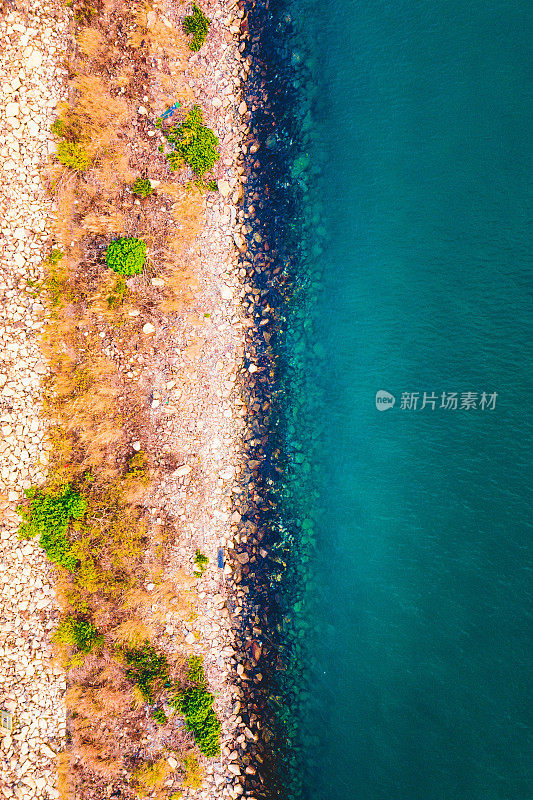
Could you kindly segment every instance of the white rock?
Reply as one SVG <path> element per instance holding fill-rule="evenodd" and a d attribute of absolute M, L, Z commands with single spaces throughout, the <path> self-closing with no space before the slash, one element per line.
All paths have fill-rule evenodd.
<path fill-rule="evenodd" d="M 180 466 L 174 471 L 174 475 L 177 477 L 183 477 L 187 475 L 192 471 L 192 467 L 187 464 L 185 464 Z"/>
<path fill-rule="evenodd" d="M 176 770 L 179 762 L 173 757 L 171 756 L 167 758 L 167 761 L 169 765 L 172 770 Z"/>
<path fill-rule="evenodd" d="M 222 299 L 227 300 L 231 300 L 233 297 L 233 293 L 232 288 L 226 285 L 222 285 L 220 289 L 220 292 Z"/>
<path fill-rule="evenodd" d="M 41 52 L 35 49 L 27 59 L 25 63 L 26 68 L 29 69 L 37 68 L 41 66 L 43 57 Z"/>
<path fill-rule="evenodd" d="M 161 278 L 152 278 L 151 280 L 151 284 L 155 287 L 164 287 L 166 284 L 165 280 Z"/>
<path fill-rule="evenodd" d="M 17 117 L 19 113 L 19 104 L 15 102 L 10 102 L 6 104 L 5 112 L 7 119 Z"/>
<path fill-rule="evenodd" d="M 134 450 L 138 452 L 141 448 L 141 444 L 140 441 L 135 441 L 132 446 Z"/>
<path fill-rule="evenodd" d="M 141 310 L 133 308 L 135 309 L 130 309 L 128 313 L 128 316 L 132 318 L 140 315 L 140 311 Z"/>
<path fill-rule="evenodd" d="M 150 323 L 146 323 L 143 327 L 142 329 L 143 333 L 147 334 L 151 334 L 155 333 L 155 329 L 154 325 Z"/>
<path fill-rule="evenodd" d="M 219 192 L 225 199 L 229 196 L 231 192 L 231 187 L 228 181 L 224 179 L 219 179 L 217 182 Z"/>
<path fill-rule="evenodd" d="M 190 645 L 194 644 L 196 640 L 196 638 L 192 632 L 191 631 L 185 638 L 185 642 Z"/>

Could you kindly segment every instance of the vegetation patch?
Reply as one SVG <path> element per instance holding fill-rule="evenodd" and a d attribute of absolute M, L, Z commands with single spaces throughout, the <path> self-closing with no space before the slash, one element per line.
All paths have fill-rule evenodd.
<path fill-rule="evenodd" d="M 138 177 L 132 186 L 133 193 L 144 198 L 148 197 L 153 191 L 153 188 L 149 179 Z"/>
<path fill-rule="evenodd" d="M 140 648 L 127 650 L 125 654 L 125 660 L 128 667 L 126 674 L 127 678 L 137 686 L 146 702 L 153 702 L 163 688 L 171 688 L 167 658 L 147 642 Z"/>
<path fill-rule="evenodd" d="M 62 645 L 67 645 L 76 648 L 80 653 L 87 654 L 101 647 L 104 641 L 104 637 L 90 621 L 82 617 L 71 615 L 61 622 L 53 638 L 56 643 Z"/>
<path fill-rule="evenodd" d="M 115 283 L 106 299 L 109 309 L 114 310 L 118 308 L 123 304 L 128 292 L 126 284 L 123 278 L 121 276 Z"/>
<path fill-rule="evenodd" d="M 196 52 L 200 50 L 206 39 L 210 23 L 209 19 L 198 6 L 194 3 L 192 14 L 186 17 L 183 22 L 183 28 L 187 34 L 192 34 L 193 38 L 189 41 L 189 46 L 191 50 Z"/>
<path fill-rule="evenodd" d="M 141 273 L 146 257 L 146 244 L 141 240 L 134 237 L 120 237 L 109 244 L 106 253 L 106 265 L 114 271 L 122 275 L 131 276 Z"/>
<path fill-rule="evenodd" d="M 158 724 L 163 725 L 167 723 L 168 719 L 163 709 L 157 707 L 152 712 L 152 716 Z"/>
<path fill-rule="evenodd" d="M 39 536 L 39 543 L 50 560 L 70 571 L 74 570 L 78 561 L 72 552 L 71 543 L 68 537 L 69 524 L 74 520 L 80 520 L 85 514 L 87 507 L 87 501 L 68 484 L 53 490 L 40 491 L 36 487 L 26 491 L 26 495 L 30 501 L 29 507 L 19 507 L 18 511 L 24 520 L 19 527 L 19 534 L 22 539 L 29 539 Z"/>
<path fill-rule="evenodd" d="M 78 171 L 85 171 L 90 167 L 91 161 L 91 157 L 81 144 L 64 140 L 57 144 L 57 157 L 60 162 L 71 169 Z"/>
<path fill-rule="evenodd" d="M 166 157 L 170 165 L 171 170 L 176 170 L 184 163 L 188 164 L 196 175 L 201 177 L 212 168 L 220 156 L 217 150 L 219 142 L 218 138 L 213 131 L 203 124 L 203 115 L 199 106 L 195 105 L 190 111 L 187 117 L 183 122 L 164 131 L 165 138 L 175 148 Z"/>
<path fill-rule="evenodd" d="M 206 569 L 209 562 L 209 558 L 197 549 L 194 558 L 194 573 L 197 577 L 201 577 L 204 573 Z"/>
<path fill-rule="evenodd" d="M 217 757 L 220 753 L 220 735 L 221 725 L 213 709 L 214 696 L 207 689 L 207 682 L 203 666 L 203 660 L 197 657 L 190 657 L 187 678 L 190 685 L 185 691 L 176 693 L 171 701 L 174 707 L 184 715 L 188 730 L 192 732 L 196 743 L 201 752 L 208 757 Z"/>

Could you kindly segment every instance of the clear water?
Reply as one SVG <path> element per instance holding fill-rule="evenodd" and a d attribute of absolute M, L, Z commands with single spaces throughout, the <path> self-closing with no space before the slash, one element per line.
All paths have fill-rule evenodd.
<path fill-rule="evenodd" d="M 319 498 L 309 496 L 309 514 L 318 515 L 310 612 L 304 621 L 310 682 L 304 705 L 294 707 L 302 727 L 292 746 L 304 753 L 298 797 L 309 800 L 531 800 L 530 677 L 530 525 L 528 513 L 531 431 L 530 333 L 532 112 L 529 73 L 533 6 L 528 0 L 436 0 L 417 2 L 402 0 L 290 0 L 273 4 L 281 38 L 294 63 L 301 58 L 312 71 L 316 95 L 306 148 L 311 163 L 322 163 L 322 175 L 308 173 L 309 199 L 320 193 L 327 245 L 314 262 L 323 274 L 307 330 L 307 352 L 302 352 L 297 315 L 285 342 L 294 359 L 307 368 L 309 396 L 320 405 L 303 426 L 291 428 L 302 452 L 311 451 Z M 401 410 L 400 397 L 403 392 L 498 392 L 494 411 L 432 409 Z M 380 388 L 398 397 L 394 409 L 378 413 L 373 398 Z M 318 370 L 314 359 L 318 345 L 323 357 Z M 302 97 L 312 88 L 301 82 Z"/>

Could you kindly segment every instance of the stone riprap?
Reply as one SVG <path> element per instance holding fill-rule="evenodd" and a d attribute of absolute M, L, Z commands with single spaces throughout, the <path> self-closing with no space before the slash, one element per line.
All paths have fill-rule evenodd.
<path fill-rule="evenodd" d="M 49 565 L 37 542 L 21 542 L 16 534 L 20 519 L 15 511 L 25 488 L 43 481 L 46 467 L 45 430 L 41 415 L 40 383 L 46 369 L 38 346 L 44 311 L 38 295 L 38 282 L 43 278 L 41 263 L 50 250 L 49 231 L 53 207 L 44 190 L 39 170 L 55 147 L 49 128 L 55 116 L 55 107 L 64 92 L 62 62 L 66 24 L 65 10 L 42 2 L 26 13 L 14 9 L 0 18 L 0 262 L 0 575 L 0 708 L 13 712 L 13 732 L 0 731 L 0 785 L 3 798 L 57 798 L 55 753 L 63 746 L 65 733 L 65 674 L 52 663 L 50 636 L 57 614 Z"/>

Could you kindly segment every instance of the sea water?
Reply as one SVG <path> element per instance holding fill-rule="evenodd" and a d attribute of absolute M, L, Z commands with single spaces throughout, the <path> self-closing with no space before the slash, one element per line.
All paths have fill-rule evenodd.
<path fill-rule="evenodd" d="M 530 58 L 533 6 L 528 0 L 334 0 L 272 0 L 269 11 L 276 32 L 270 56 L 286 63 L 293 89 L 312 104 L 284 109 L 306 135 L 295 138 L 294 171 L 279 178 L 293 182 L 307 226 L 306 252 L 302 252 L 302 292 L 289 311 L 281 349 L 287 364 L 285 427 L 292 465 L 287 496 L 297 496 L 299 527 L 307 514 L 312 535 L 293 553 L 312 577 L 291 621 L 304 629 L 299 652 L 306 675 L 299 702 L 292 693 L 283 714 L 298 718 L 289 747 L 298 754 L 285 796 L 305 800 L 531 800 L 530 675 L 530 524 L 528 510 L 531 433 L 530 341 L 532 120 Z M 390 401 L 377 408 L 377 392 Z"/>

